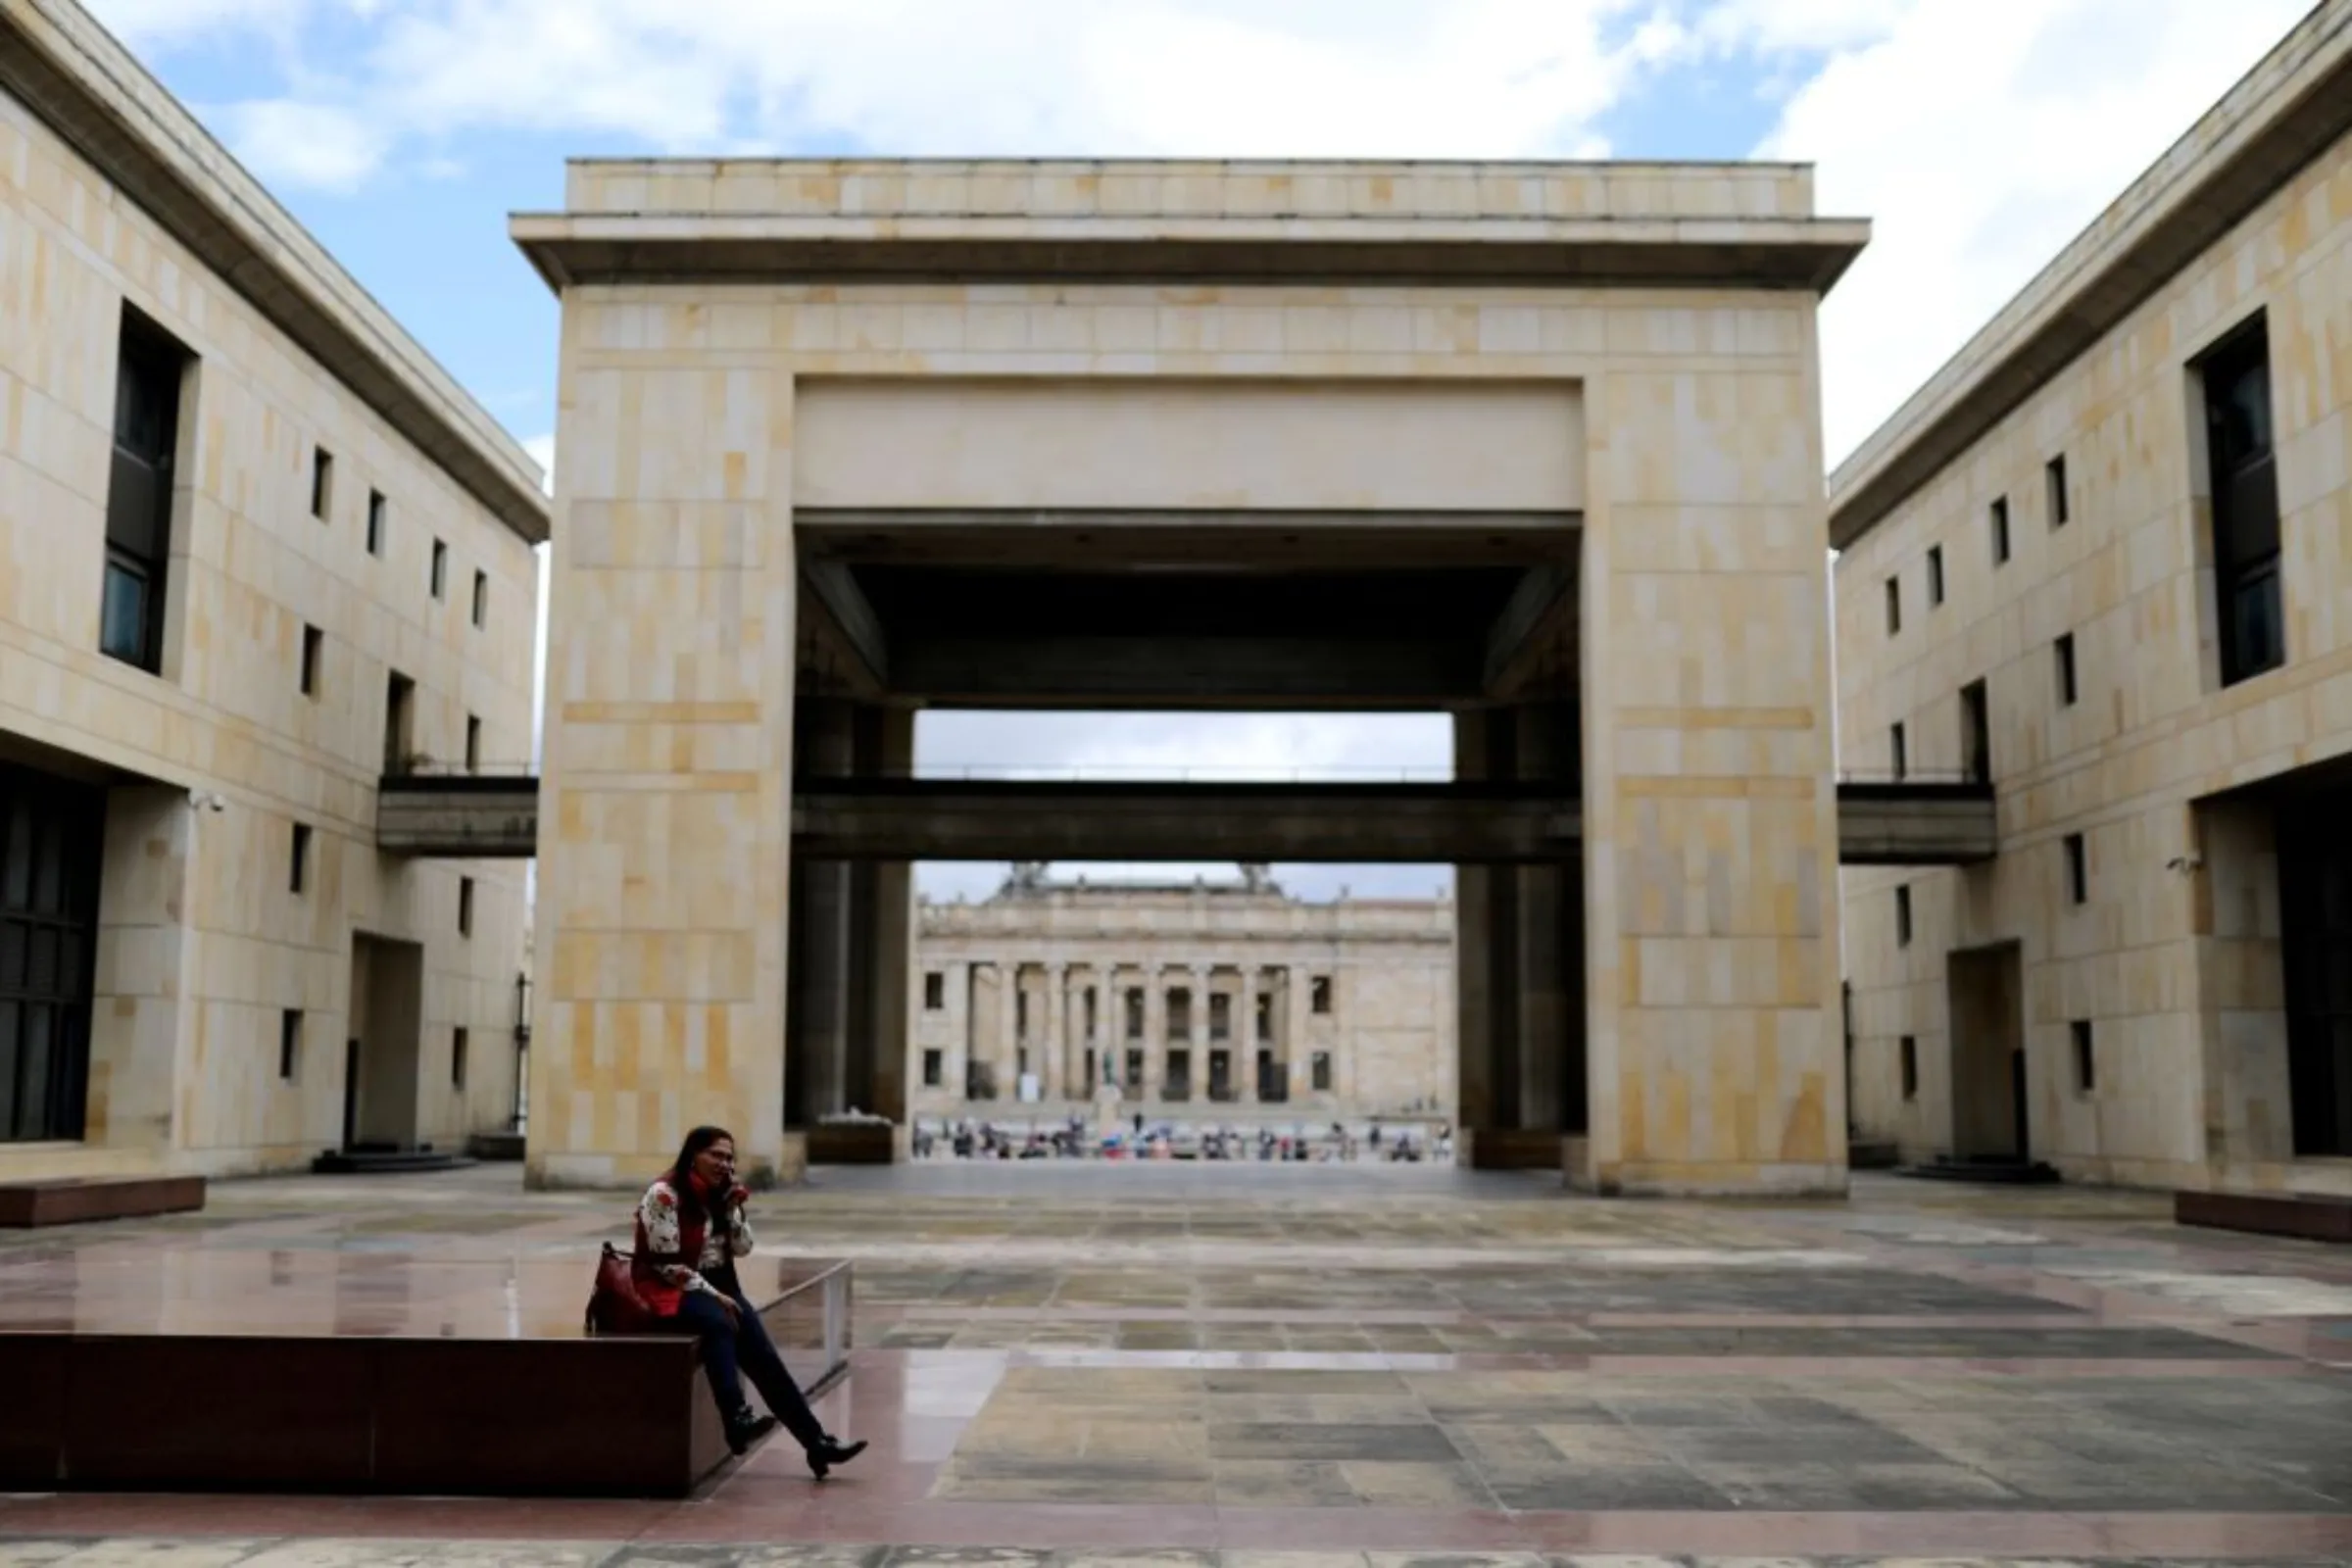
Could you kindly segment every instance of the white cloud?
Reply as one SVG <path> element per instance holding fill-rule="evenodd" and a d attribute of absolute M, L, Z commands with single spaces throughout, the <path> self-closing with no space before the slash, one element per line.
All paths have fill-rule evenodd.
<path fill-rule="evenodd" d="M 376 168 L 392 144 L 392 136 L 366 116 L 353 114 L 338 106 L 273 98 L 230 104 L 213 113 L 220 134 L 254 174 L 267 183 L 347 193 L 358 188 Z"/>
<path fill-rule="evenodd" d="M 311 0 L 86 0 L 93 13 L 108 29 L 133 50 L 145 50 L 220 36 L 238 30 L 285 31 L 297 24 L 311 9 Z"/>
<path fill-rule="evenodd" d="M 1983 0 L 1730 0 L 1714 37 L 1767 50 L 1836 44 L 1824 63 L 1792 95 L 1760 156 L 1816 161 L 1819 209 L 1873 220 L 1874 243 L 1826 303 L 1822 322 L 1827 451 L 1834 466 L 1928 378 L 2259 59 L 2307 9 L 2307 0 L 2253 0 L 2228 7 L 2201 0 L 2043 0 L 1990 17 Z"/>

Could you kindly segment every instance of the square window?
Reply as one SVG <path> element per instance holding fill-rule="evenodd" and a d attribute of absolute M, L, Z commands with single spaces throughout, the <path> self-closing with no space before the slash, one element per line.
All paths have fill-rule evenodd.
<path fill-rule="evenodd" d="M 446 544 L 437 538 L 431 544 L 429 586 L 431 596 L 436 600 L 444 599 L 446 594 L 448 554 Z"/>
<path fill-rule="evenodd" d="M 312 828 L 307 824 L 297 822 L 292 826 L 290 852 L 289 887 L 292 893 L 299 895 L 306 891 L 308 861 L 312 839 Z"/>
<path fill-rule="evenodd" d="M 1907 948 L 1911 943 L 1913 931 L 1911 890 L 1907 884 L 1895 889 L 1895 924 L 1898 947 Z"/>
<path fill-rule="evenodd" d="M 453 1030 L 451 1079 L 453 1088 L 463 1091 L 466 1087 L 469 1039 L 469 1030 L 462 1026 Z"/>
<path fill-rule="evenodd" d="M 1888 577 L 1885 583 L 1885 604 L 1886 630 L 1891 637 L 1901 630 L 1901 603 L 1899 577 Z"/>
<path fill-rule="evenodd" d="M 1899 1039 L 1899 1064 L 1902 1098 L 1907 1102 L 1916 1100 L 1919 1086 L 1919 1075 L 1916 1038 L 1906 1034 Z"/>
<path fill-rule="evenodd" d="M 462 936 L 470 937 L 473 923 L 474 884 L 472 877 L 461 877 L 459 887 L 458 927 Z"/>
<path fill-rule="evenodd" d="M 477 570 L 473 574 L 471 606 L 470 612 L 472 624 L 477 628 L 486 628 L 489 595 L 489 580 L 485 571 Z"/>
<path fill-rule="evenodd" d="M 2062 844 L 2070 901 L 2076 905 L 2087 904 L 2087 866 L 2085 838 L 2081 834 L 2065 835 Z"/>
<path fill-rule="evenodd" d="M 299 688 L 303 695 L 316 698 L 318 692 L 323 642 L 323 631 L 317 626 L 305 625 L 302 631 Z"/>
<path fill-rule="evenodd" d="M 2054 642 L 2054 660 L 2058 701 L 2061 707 L 2073 707 L 2078 699 L 2077 671 L 2074 635 L 2069 633 L 2060 635 Z"/>
<path fill-rule="evenodd" d="M 931 971 L 924 974 L 924 1005 L 926 1010 L 933 1011 L 945 1010 L 945 977 L 943 972 Z"/>
<path fill-rule="evenodd" d="M 281 1012 L 278 1068 L 278 1076 L 282 1082 L 295 1082 L 299 1073 L 304 1014 L 298 1009 L 288 1009 Z"/>
<path fill-rule="evenodd" d="M 1890 726 L 1890 754 L 1892 776 L 1897 782 L 1907 778 L 1907 741 L 1905 725 L 1899 722 Z"/>
<path fill-rule="evenodd" d="M 1927 556 L 1928 594 L 1931 607 L 1939 606 L 1945 601 L 1945 588 L 1942 550 L 1939 545 L 1929 548 Z"/>
<path fill-rule="evenodd" d="M 2075 1088 L 2079 1094 L 2087 1095 L 2094 1093 L 2096 1080 L 2092 1029 L 2091 1021 L 2084 1019 L 2072 1020 L 2070 1026 L 2075 1081 Z"/>
<path fill-rule="evenodd" d="M 328 518 L 331 500 L 333 458 L 323 447 L 315 447 L 314 452 L 310 507 L 313 515 L 322 521 Z"/>
<path fill-rule="evenodd" d="M 1993 562 L 1996 566 L 2009 561 L 2011 553 L 2008 501 L 2003 497 L 1992 501 L 1989 511 L 1990 541 Z"/>
<path fill-rule="evenodd" d="M 2051 528 L 2063 527 L 2070 519 L 2070 503 L 2068 493 L 2066 457 L 2062 454 L 2051 459 L 2045 466 L 2046 499 Z"/>
<path fill-rule="evenodd" d="M 1332 1006 L 1331 976 L 1313 976 L 1310 980 L 1310 1002 L 1311 1011 L 1316 1014 L 1330 1014 Z"/>
<path fill-rule="evenodd" d="M 922 1054 L 922 1084 L 928 1088 L 938 1088 L 942 1084 L 944 1072 L 944 1058 L 942 1051 L 936 1048 L 926 1048 Z"/>
<path fill-rule="evenodd" d="M 369 490 L 366 526 L 366 551 L 370 556 L 380 558 L 384 551 L 387 517 L 387 502 L 381 491 Z"/>

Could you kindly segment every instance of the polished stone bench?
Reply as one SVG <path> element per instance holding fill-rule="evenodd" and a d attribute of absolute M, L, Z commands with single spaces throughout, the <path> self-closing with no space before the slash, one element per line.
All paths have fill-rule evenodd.
<path fill-rule="evenodd" d="M 2175 1193 L 2175 1217 L 2178 1224 L 2352 1245 L 2352 1198 L 2277 1194 L 2181 1191 Z"/>
<path fill-rule="evenodd" d="M 0 1182 L 0 1228 L 29 1228 L 178 1213 L 202 1209 L 206 1200 L 206 1180 L 200 1176 L 127 1175 Z"/>
<path fill-rule="evenodd" d="M 685 1496 L 731 1458 L 691 1337 L 588 1337 L 581 1322 L 596 1264 L 593 1252 L 516 1258 L 510 1239 L 501 1257 L 461 1249 L 376 1253 L 340 1248 L 177 1251 L 160 1268 L 74 1269 L 48 1290 L 12 1281 L 0 1307 L 0 1491 L 108 1490 L 439 1494 Z M 852 1300 L 849 1263 L 754 1255 L 743 1260 L 742 1282 L 795 1375 L 813 1396 L 847 1372 Z"/>

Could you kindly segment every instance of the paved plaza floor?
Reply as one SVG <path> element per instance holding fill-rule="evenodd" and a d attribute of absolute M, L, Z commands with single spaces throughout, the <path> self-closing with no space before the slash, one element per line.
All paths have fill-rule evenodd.
<path fill-rule="evenodd" d="M 1117 1560 L 1162 1568 L 1529 1568 L 1585 1563 L 2352 1562 L 2352 1252 L 2175 1227 L 2163 1197 L 2071 1189 L 2000 1192 L 1859 1177 L 1851 1202 L 1779 1205 L 1599 1201 L 1563 1195 L 1552 1180 L 1414 1167 L 1023 1163 L 833 1171 L 758 1203 L 764 1245 L 856 1263 L 855 1372 L 819 1406 L 830 1426 L 874 1447 L 821 1488 L 774 1442 L 686 1502 L 64 1494 L 0 1497 L 0 1564 L 141 1565 L 554 1564 L 1064 1565 Z M 512 1165 L 440 1175 L 219 1183 L 204 1214 L 0 1239 L 0 1327 L 87 1310 L 115 1314 L 151 1282 L 223 1279 L 315 1253 L 422 1270 L 499 1256 L 541 1267 L 577 1259 L 583 1295 L 598 1241 L 625 1236 L 625 1195 L 524 1195 Z M 350 1331 L 384 1332 L 388 1320 L 360 1291 Z M 412 1300 L 397 1332 L 432 1332 Z"/>

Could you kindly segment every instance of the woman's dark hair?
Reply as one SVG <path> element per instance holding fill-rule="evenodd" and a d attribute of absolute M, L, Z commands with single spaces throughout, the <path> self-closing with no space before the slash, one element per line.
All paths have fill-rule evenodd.
<path fill-rule="evenodd" d="M 693 1187 L 691 1176 L 695 1162 L 701 1153 L 719 1141 L 734 1142 L 731 1132 L 721 1127 L 706 1125 L 696 1127 L 686 1135 L 674 1162 L 666 1173 L 666 1179 L 677 1195 L 681 1204 L 709 1208 Z"/>

